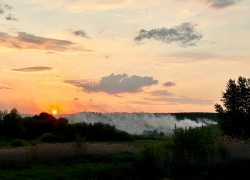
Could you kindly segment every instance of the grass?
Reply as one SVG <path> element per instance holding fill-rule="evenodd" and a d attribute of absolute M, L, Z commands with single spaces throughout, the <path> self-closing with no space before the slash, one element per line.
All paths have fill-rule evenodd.
<path fill-rule="evenodd" d="M 157 152 L 162 149 L 169 150 L 173 140 L 160 140 L 156 141 L 150 140 L 143 140 L 132 142 L 116 142 L 96 143 L 92 142 L 87 144 L 83 143 L 80 147 L 76 147 L 76 144 L 72 143 L 42 144 L 34 146 L 11 148 L 9 147 L 0 149 L 0 180 L 17 179 L 26 180 L 30 179 L 39 180 L 65 180 L 63 179 L 72 180 L 80 179 L 87 180 L 100 180 L 104 179 L 125 180 L 133 180 L 148 179 L 152 180 L 155 178 L 145 176 L 146 173 L 144 168 L 138 168 L 138 157 L 139 159 L 138 148 L 147 143 L 151 143 Z M 168 177 L 172 180 L 176 180 L 193 179 L 197 180 L 214 179 L 227 179 L 244 177 L 248 171 L 248 167 L 250 167 L 250 157 L 249 144 L 239 140 L 232 139 L 228 137 L 219 137 L 216 141 L 215 148 L 226 147 L 230 156 L 224 156 L 227 158 L 222 158 L 219 151 L 215 154 L 213 162 L 180 162 L 170 161 L 170 168 Z M 27 159 L 27 150 L 30 152 Z M 5 160 L 13 160 L 11 161 L 3 161 Z"/>
<path fill-rule="evenodd" d="M 81 179 L 85 180 L 104 179 L 117 179 L 121 180 L 130 179 L 141 179 L 138 177 L 136 177 L 136 171 L 134 166 L 136 159 L 136 155 L 129 153 L 123 153 L 125 154 L 113 155 L 83 155 L 71 157 L 66 157 L 51 161 L 44 161 L 37 163 L 35 161 L 31 161 L 27 163 L 1 162 L 0 165 L 1 168 L 0 173 L 0 180 L 14 179 L 27 180 L 27 179 L 40 180 L 72 180 Z"/>
<path fill-rule="evenodd" d="M 171 139 L 163 139 L 159 140 L 143 140 L 127 141 L 105 141 L 102 143 L 113 144 L 124 144 L 137 148 L 139 148 L 148 143 L 152 143 L 156 145 L 158 145 L 164 147 L 164 143 L 165 144 L 169 142 L 173 142 L 172 141 Z M 91 144 L 96 143 L 98 142 L 95 141 L 86 141 Z"/>
<path fill-rule="evenodd" d="M 55 159 L 61 157 L 68 156 L 66 157 L 84 154 L 117 154 L 125 152 L 138 153 L 138 149 L 135 148 L 126 144 L 115 144 L 97 143 L 93 144 L 85 143 L 78 144 L 74 143 L 60 143 L 50 144 L 46 143 L 48 144 L 40 144 L 35 146 L 17 147 L 18 148 L 8 147 L 0 149 L 0 162 L 3 161 L 24 161 L 36 159 L 40 160 L 51 159 Z"/>

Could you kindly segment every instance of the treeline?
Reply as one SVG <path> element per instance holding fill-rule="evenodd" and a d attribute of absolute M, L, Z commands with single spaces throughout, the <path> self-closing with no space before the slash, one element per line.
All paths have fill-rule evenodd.
<path fill-rule="evenodd" d="M 199 118 L 209 119 L 216 122 L 218 121 L 217 117 L 217 113 L 207 113 L 195 112 L 189 113 L 191 112 L 185 112 L 181 113 L 169 113 L 174 116 L 179 120 L 183 120 L 185 118 L 190 119 L 196 121 L 198 121 Z"/>
<path fill-rule="evenodd" d="M 26 117 L 22 118 L 19 113 L 17 109 L 13 108 L 9 113 L 6 111 L 0 111 L 0 136 L 12 139 L 17 138 L 28 140 L 34 139 L 38 139 L 42 141 L 57 142 L 70 142 L 74 141 L 78 137 L 85 138 L 90 141 L 129 141 L 134 140 L 134 136 L 127 133 L 127 132 L 119 130 L 116 127 L 109 124 L 105 124 L 100 122 L 96 123 L 87 123 L 83 122 L 79 123 L 71 124 L 68 123 L 68 119 L 60 117 L 57 120 L 53 115 L 43 112 L 38 115 L 31 117 Z"/>

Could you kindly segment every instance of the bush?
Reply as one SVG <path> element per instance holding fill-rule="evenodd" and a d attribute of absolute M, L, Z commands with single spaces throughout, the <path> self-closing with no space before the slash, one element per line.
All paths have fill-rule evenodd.
<path fill-rule="evenodd" d="M 183 161 L 184 160 L 192 160 L 190 159 L 197 160 L 209 160 L 213 154 L 214 150 L 214 136 L 211 131 L 212 130 L 203 127 L 201 128 L 184 128 L 186 129 L 180 128 L 176 128 L 175 126 L 173 137 L 173 144 L 172 148 L 175 158 L 175 159 Z"/>
<path fill-rule="evenodd" d="M 138 170 L 143 172 L 142 174 L 146 175 L 144 176 L 150 179 L 158 177 L 162 175 L 163 164 L 161 162 L 161 152 L 156 150 L 153 144 L 149 144 L 149 143 L 142 146 L 139 152 L 139 157 Z"/>
<path fill-rule="evenodd" d="M 16 147 L 28 146 L 29 145 L 27 141 L 20 139 L 15 139 L 11 140 L 11 146 Z"/>
<path fill-rule="evenodd" d="M 45 143 L 52 143 L 61 142 L 65 142 L 65 139 L 62 137 L 58 135 L 55 135 L 51 133 L 45 133 L 39 138 L 40 140 L 41 141 Z"/>
<path fill-rule="evenodd" d="M 86 145 L 86 137 L 82 138 L 80 134 L 77 134 L 76 137 L 75 141 L 73 142 L 75 142 L 74 146 L 76 147 L 80 147 L 79 148 L 85 145 Z"/>

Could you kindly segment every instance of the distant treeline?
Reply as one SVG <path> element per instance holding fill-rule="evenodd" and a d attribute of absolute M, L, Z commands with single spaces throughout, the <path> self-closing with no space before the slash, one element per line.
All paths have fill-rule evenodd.
<path fill-rule="evenodd" d="M 209 119 L 213 121 L 217 122 L 217 118 L 216 117 L 217 113 L 199 112 L 183 112 L 181 113 L 153 113 L 157 116 L 160 116 L 170 114 L 176 117 L 177 120 L 183 120 L 184 118 L 193 120 L 194 121 L 198 121 L 199 118 L 204 119 Z"/>
<path fill-rule="evenodd" d="M 86 138 L 87 140 L 100 141 L 127 141 L 134 140 L 134 136 L 127 133 L 127 132 L 119 130 L 116 127 L 109 124 L 105 124 L 100 122 L 96 123 L 87 123 L 83 122 L 79 123 L 71 124 L 68 123 L 68 119 L 60 117 L 57 120 L 53 115 L 43 112 L 38 115 L 31 117 L 26 117 L 22 118 L 19 113 L 16 109 L 12 109 L 9 113 L 6 111 L 0 111 L 0 136 L 13 139 L 14 138 L 19 138 L 27 140 L 32 139 L 40 139 L 41 141 L 60 142 L 66 142 L 75 141 L 76 137 Z"/>

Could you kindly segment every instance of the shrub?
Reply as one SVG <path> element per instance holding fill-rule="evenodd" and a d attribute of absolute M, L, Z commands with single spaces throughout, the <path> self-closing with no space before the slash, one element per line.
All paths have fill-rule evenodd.
<path fill-rule="evenodd" d="M 55 135 L 51 133 L 45 133 L 39 138 L 40 140 L 41 141 L 45 143 L 53 143 L 60 142 L 64 142 L 65 140 L 64 138 L 58 135 Z"/>
<path fill-rule="evenodd" d="M 15 139 L 11 140 L 11 146 L 16 147 L 28 146 L 29 145 L 27 141 L 20 139 Z"/>
<path fill-rule="evenodd" d="M 175 126 L 173 137 L 173 144 L 172 148 L 175 158 L 175 159 L 183 161 L 184 160 L 209 160 L 211 157 L 214 151 L 214 136 L 211 131 L 212 130 L 203 127 L 201 128 L 191 128 L 191 127 L 183 129 L 184 128 L 176 128 Z"/>
<path fill-rule="evenodd" d="M 74 146 L 76 147 L 80 147 L 79 148 L 86 144 L 86 137 L 82 138 L 80 134 L 77 134 L 76 137 Z"/>
<path fill-rule="evenodd" d="M 139 153 L 139 157 L 138 170 L 144 172 L 145 177 L 149 178 L 151 179 L 156 177 L 157 176 L 161 176 L 162 174 L 163 165 L 161 162 L 161 152 L 156 150 L 153 144 L 148 144 L 150 143 L 143 145 L 140 149 Z M 151 177 L 152 176 L 154 177 Z"/>

